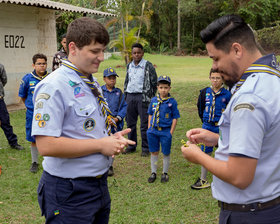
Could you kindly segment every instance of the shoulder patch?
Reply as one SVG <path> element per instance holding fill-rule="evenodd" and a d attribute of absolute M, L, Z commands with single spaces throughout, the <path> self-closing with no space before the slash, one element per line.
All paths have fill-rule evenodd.
<path fill-rule="evenodd" d="M 248 103 L 243 103 L 236 105 L 234 108 L 234 112 L 235 112 L 240 109 L 247 109 L 253 111 L 255 109 L 253 105 Z"/>

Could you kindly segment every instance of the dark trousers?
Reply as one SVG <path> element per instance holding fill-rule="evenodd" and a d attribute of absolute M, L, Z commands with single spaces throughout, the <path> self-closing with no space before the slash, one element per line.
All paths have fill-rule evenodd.
<path fill-rule="evenodd" d="M 72 179 L 62 178 L 53 176 L 44 171 L 38 186 L 38 200 L 42 213 L 46 219 L 46 224 L 108 224 L 109 220 L 110 209 L 111 201 L 107 184 L 107 174 L 105 174 L 100 178 L 88 177 Z"/>
<path fill-rule="evenodd" d="M 131 129 L 131 131 L 128 135 L 128 138 L 136 142 L 136 145 L 132 146 L 129 146 L 130 149 L 136 149 L 137 145 L 137 132 L 136 127 L 137 123 L 138 115 L 140 116 L 140 127 L 142 143 L 142 152 L 149 152 L 147 137 L 146 130 L 147 132 L 148 124 L 148 113 L 147 113 L 149 105 L 142 102 L 142 94 L 133 94 L 127 93 L 126 97 L 127 107 L 127 116 L 126 114 L 127 127 Z"/>
<path fill-rule="evenodd" d="M 6 105 L 4 101 L 4 99 L 0 99 L 0 115 L 1 127 L 4 132 L 5 135 L 10 145 L 12 145 L 12 146 L 17 144 L 17 136 L 13 133 L 13 129 L 11 125 L 10 124 L 10 119 L 8 111 Z"/>
<path fill-rule="evenodd" d="M 280 222 L 280 204 L 277 205 L 272 207 L 268 209 L 251 211 L 249 212 L 235 212 L 226 210 L 222 210 L 220 211 L 219 224 L 279 224 Z"/>

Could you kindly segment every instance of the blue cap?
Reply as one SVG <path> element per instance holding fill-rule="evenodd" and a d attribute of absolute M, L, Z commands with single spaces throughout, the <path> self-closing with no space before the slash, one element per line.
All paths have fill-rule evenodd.
<path fill-rule="evenodd" d="M 116 72 L 113 68 L 109 67 L 110 68 L 105 69 L 103 73 L 103 77 L 106 77 L 114 75 L 115 76 L 119 77 Z"/>
<path fill-rule="evenodd" d="M 158 78 L 158 82 L 163 81 L 165 81 L 171 84 L 171 80 L 169 76 L 161 76 Z"/>

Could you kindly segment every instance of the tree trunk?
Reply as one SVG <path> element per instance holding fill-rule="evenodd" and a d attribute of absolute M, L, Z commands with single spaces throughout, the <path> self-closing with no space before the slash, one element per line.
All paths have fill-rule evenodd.
<path fill-rule="evenodd" d="M 178 27 L 177 42 L 177 52 L 179 53 L 181 50 L 180 41 L 181 25 L 180 10 L 180 1 L 182 0 L 178 0 L 178 15 L 177 19 L 178 19 L 177 25 L 178 23 Z"/>
<path fill-rule="evenodd" d="M 137 37 L 137 41 L 136 41 L 138 44 L 139 39 L 142 26 L 142 22 L 145 6 L 145 0 L 143 0 L 142 6 L 142 10 L 140 19 L 140 23 L 138 32 Z"/>

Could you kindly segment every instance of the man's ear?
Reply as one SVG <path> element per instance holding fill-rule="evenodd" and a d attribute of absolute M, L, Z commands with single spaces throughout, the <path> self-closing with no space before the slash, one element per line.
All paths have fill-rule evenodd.
<path fill-rule="evenodd" d="M 243 54 L 243 48 L 240 44 L 235 42 L 235 43 L 232 44 L 231 49 L 232 52 L 235 56 L 236 57 L 239 59 L 242 58 Z"/>
<path fill-rule="evenodd" d="M 75 43 L 74 42 L 70 42 L 68 46 L 69 52 L 69 54 L 74 55 L 76 55 L 76 51 L 77 47 Z"/>

